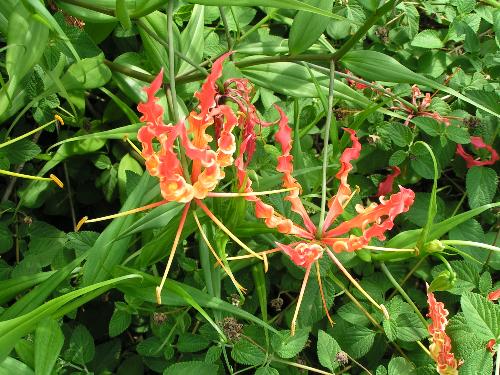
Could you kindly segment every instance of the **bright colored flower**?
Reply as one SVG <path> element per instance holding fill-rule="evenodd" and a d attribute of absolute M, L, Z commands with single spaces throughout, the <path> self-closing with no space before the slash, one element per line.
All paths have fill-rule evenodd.
<path fill-rule="evenodd" d="M 393 186 L 395 178 L 399 176 L 401 171 L 400 172 L 400 168 L 396 166 L 392 166 L 391 169 L 392 169 L 392 173 L 387 176 L 379 185 L 377 195 L 378 197 L 383 196 L 385 196 L 391 193 L 393 189 Z"/>
<path fill-rule="evenodd" d="M 199 101 L 197 111 L 192 111 L 185 120 L 181 120 L 176 124 L 164 124 L 163 119 L 163 107 L 157 103 L 158 99 L 155 95 L 162 85 L 162 70 L 149 86 L 144 89 L 147 95 L 147 101 L 138 105 L 138 109 L 142 114 L 140 120 L 147 123 L 138 130 L 137 139 L 141 142 L 142 150 L 138 150 L 145 160 L 146 167 L 149 173 L 160 180 L 160 191 L 165 200 L 117 214 L 90 220 L 85 216 L 78 224 L 77 230 L 86 222 L 94 222 L 119 217 L 153 208 L 172 201 L 185 204 L 180 221 L 162 280 L 157 290 L 157 301 L 161 304 L 161 292 L 171 265 L 192 200 L 206 215 L 230 237 L 248 252 L 264 261 L 267 269 L 267 257 L 255 253 L 220 222 L 201 200 L 207 197 L 233 197 L 264 194 L 287 191 L 291 189 L 266 192 L 234 193 L 219 193 L 213 191 L 224 177 L 224 168 L 233 164 L 233 155 L 236 150 L 234 127 L 241 126 L 248 145 L 255 141 L 254 125 L 259 124 L 266 126 L 270 124 L 259 121 L 255 107 L 250 102 L 251 87 L 246 79 L 234 79 L 226 81 L 224 94 L 218 91 L 217 80 L 222 76 L 222 63 L 232 52 L 223 55 L 214 62 L 212 69 L 199 91 L 194 94 Z M 229 268 L 225 266 L 209 242 L 202 229 L 195 212 L 192 213 L 204 240 L 219 264 L 228 274 L 239 292 L 245 290 L 235 279 Z M 238 115 L 227 105 L 220 103 L 224 97 L 235 101 L 239 107 Z M 215 129 L 216 140 L 206 131 L 212 125 Z M 191 171 L 185 170 L 190 167 Z"/>
<path fill-rule="evenodd" d="M 344 150 L 340 158 L 341 167 L 336 176 L 340 183 L 337 194 L 329 200 L 329 210 L 322 228 L 318 231 L 316 225 L 312 222 L 299 197 L 301 186 L 293 176 L 293 158 L 290 152 L 292 148 L 291 129 L 288 125 L 287 117 L 280 108 L 275 106 L 280 114 L 279 129 L 275 136 L 276 141 L 281 147 L 282 152 L 277 161 L 277 170 L 283 174 L 282 183 L 283 188 L 293 188 L 284 199 L 290 202 L 292 211 L 298 214 L 302 219 L 302 225 L 293 222 L 279 213 L 270 205 L 265 203 L 257 196 L 249 196 L 245 198 L 255 204 L 255 213 L 257 218 L 264 219 L 266 225 L 271 228 L 276 228 L 279 232 L 297 237 L 302 240 L 286 245 L 278 243 L 276 248 L 266 252 L 284 251 L 294 263 L 306 270 L 294 317 L 292 321 L 292 334 L 295 329 L 295 324 L 305 288 L 311 268 L 325 252 L 370 301 L 383 311 L 383 308 L 374 301 L 349 274 L 338 260 L 334 254 L 346 251 L 351 252 L 367 246 L 372 238 L 385 239 L 385 232 L 393 228 L 395 216 L 407 211 L 414 201 L 414 191 L 400 187 L 400 192 L 392 195 L 388 200 L 380 198 L 380 204 L 374 203 L 367 207 L 359 205 L 356 208 L 358 215 L 332 229 L 329 228 L 342 213 L 356 191 L 352 191 L 347 181 L 347 177 L 352 168 L 351 161 L 359 157 L 361 146 L 353 129 L 343 129 L 349 133 L 353 146 Z M 238 170 L 238 178 L 240 186 L 245 192 L 252 192 L 252 183 L 247 174 L 243 158 L 246 148 L 246 140 L 241 144 L 239 154 L 234 163 Z M 349 233 L 355 229 L 360 229 L 362 234 L 358 236 Z M 319 267 L 317 267 L 318 280 L 321 290 L 321 280 L 319 276 Z M 237 259 L 242 257 L 232 257 Z"/>
<path fill-rule="evenodd" d="M 499 299 L 500 297 L 500 289 L 496 289 L 498 290 L 493 291 L 488 294 L 488 300 L 493 301 L 495 301 Z"/>
<path fill-rule="evenodd" d="M 495 351 L 496 340 L 494 339 L 490 339 L 487 344 L 486 346 L 487 350 L 491 352 L 491 353 L 495 353 L 496 349 Z"/>
<path fill-rule="evenodd" d="M 427 297 L 429 309 L 427 316 L 431 319 L 431 323 L 428 328 L 429 333 L 431 336 L 431 343 L 429 348 L 430 354 L 436 363 L 438 373 L 442 375 L 453 375 L 458 374 L 458 368 L 462 363 L 462 361 L 457 361 L 452 351 L 451 340 L 445 330 L 448 323 L 447 317 L 449 313 L 442 302 L 438 302 L 432 292 L 427 291 Z M 429 287 L 427 284 L 427 290 Z"/>
<path fill-rule="evenodd" d="M 363 90 L 369 87 L 369 85 L 362 83 L 356 80 L 350 78 L 346 78 L 347 81 L 350 87 L 354 88 L 357 90 Z M 349 70 L 345 69 L 345 72 L 346 74 L 351 76 L 352 74 Z"/>
<path fill-rule="evenodd" d="M 392 109 L 397 109 L 402 110 L 408 114 L 406 119 L 404 125 L 409 125 L 411 119 L 415 117 L 427 117 L 432 118 L 439 122 L 441 122 L 448 126 L 450 125 L 450 120 L 436 112 L 432 112 L 428 111 L 428 108 L 431 104 L 433 95 L 426 93 L 424 97 L 421 98 L 423 95 L 417 85 L 412 85 L 412 103 L 416 110 L 407 105 L 406 105 L 399 101 L 397 103 L 399 107 L 392 107 Z M 419 100 L 417 99 L 422 98 Z"/>
<path fill-rule="evenodd" d="M 491 155 L 489 160 L 477 160 L 471 155 L 466 152 L 461 144 L 457 144 L 456 154 L 460 156 L 465 160 L 467 168 L 470 168 L 474 166 L 480 166 L 493 165 L 499 160 L 499 156 L 496 150 L 490 145 L 486 144 L 482 138 L 477 136 L 471 136 L 470 140 L 472 145 L 477 149 L 485 149 L 490 152 Z"/>

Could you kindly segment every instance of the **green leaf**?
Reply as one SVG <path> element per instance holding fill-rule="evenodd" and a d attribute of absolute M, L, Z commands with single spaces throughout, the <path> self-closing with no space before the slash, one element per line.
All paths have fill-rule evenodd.
<path fill-rule="evenodd" d="M 196 64 L 200 64 L 202 62 L 204 47 L 204 13 L 205 7 L 201 5 L 194 5 L 189 21 L 186 27 L 182 32 L 180 36 L 180 49 L 183 54 Z M 181 60 L 178 72 L 177 74 L 182 74 L 194 68 L 184 60 Z"/>
<path fill-rule="evenodd" d="M 289 35 L 289 46 L 290 54 L 296 55 L 308 49 L 312 44 L 316 42 L 321 35 L 325 30 L 330 20 L 328 17 L 323 16 L 305 11 L 299 11 L 294 18 Z M 331 10 L 332 4 L 331 0 L 304 0 L 303 4 L 311 5 L 326 11 Z"/>
<path fill-rule="evenodd" d="M 22 139 L 7 146 L 0 148 L 0 157 L 6 157 L 13 164 L 20 164 L 30 160 L 37 156 L 41 151 L 40 147 L 35 143 L 27 139 Z"/>
<path fill-rule="evenodd" d="M 389 160 L 389 165 L 394 166 L 400 165 L 402 163 L 406 160 L 407 154 L 405 151 L 401 150 L 396 150 L 391 156 Z"/>
<path fill-rule="evenodd" d="M 218 365 L 214 364 L 207 363 L 202 361 L 191 361 L 189 362 L 184 362 L 176 363 L 168 367 L 163 373 L 163 375 L 175 375 L 179 374 L 188 375 L 198 375 L 202 374 L 211 375 L 218 375 Z"/>
<path fill-rule="evenodd" d="M 260 365 L 264 363 L 266 359 L 266 354 L 258 347 L 252 343 L 243 338 L 239 341 L 235 343 L 231 352 L 231 357 L 238 363 L 246 365 Z"/>
<path fill-rule="evenodd" d="M 109 337 L 115 337 L 119 335 L 125 331 L 129 327 L 131 323 L 131 314 L 123 309 L 119 308 L 115 308 L 109 323 Z"/>
<path fill-rule="evenodd" d="M 339 364 L 336 357 L 337 353 L 341 351 L 341 349 L 339 345 L 335 339 L 323 330 L 319 330 L 318 334 L 317 351 L 318 357 L 321 365 L 327 368 L 333 372 L 339 367 Z"/>
<path fill-rule="evenodd" d="M 7 357 L 2 361 L 0 363 L 0 375 L 9 375 L 13 374 L 20 375 L 33 375 L 35 374 L 31 368 L 22 362 L 16 359 L 11 357 Z"/>
<path fill-rule="evenodd" d="M 132 27 L 132 25 L 126 4 L 126 0 L 116 0 L 116 7 L 115 14 L 123 28 L 123 29 L 128 30 Z"/>
<path fill-rule="evenodd" d="M 413 138 L 413 134 L 409 127 L 399 123 L 392 123 L 390 130 L 390 137 L 394 144 L 401 147 L 406 147 L 412 142 Z"/>
<path fill-rule="evenodd" d="M 197 335 L 190 333 L 182 333 L 179 337 L 177 344 L 177 349 L 182 353 L 187 353 L 198 352 L 207 348 L 210 344 L 209 340 L 201 335 Z"/>
<path fill-rule="evenodd" d="M 388 375 L 395 375 L 406 374 L 411 375 L 415 373 L 415 368 L 413 364 L 405 359 L 401 357 L 393 357 L 389 363 L 388 368 Z"/>
<path fill-rule="evenodd" d="M 309 12 L 321 15 L 335 19 L 345 19 L 345 18 L 298 0 L 241 0 L 236 4 L 239 6 L 256 6 L 271 7 L 283 9 L 291 9 Z M 233 0 L 187 0 L 185 2 L 205 5 L 220 6 L 232 6 L 236 5 Z"/>
<path fill-rule="evenodd" d="M 35 333 L 35 370 L 36 374 L 45 375 L 51 375 L 52 373 L 58 357 L 64 343 L 64 335 L 59 325 L 56 320 L 49 318 L 42 320 L 36 328 Z"/>
<path fill-rule="evenodd" d="M 111 79 L 111 71 L 104 63 L 104 55 L 102 54 L 95 57 L 84 59 L 71 65 L 68 70 L 61 79 L 61 83 L 66 91 L 76 90 L 80 90 L 96 88 L 103 86 Z"/>
<path fill-rule="evenodd" d="M 294 357 L 301 352 L 305 345 L 308 339 L 309 333 L 309 329 L 296 329 L 295 335 L 291 336 L 289 331 L 281 331 L 279 335 L 274 335 L 271 342 L 273 347 L 278 355 L 282 358 L 288 359 Z"/>
<path fill-rule="evenodd" d="M 460 14 L 464 14 L 469 13 L 475 8 L 476 2 L 475 0 L 453 0 L 451 3 L 456 6 L 457 10 Z"/>
<path fill-rule="evenodd" d="M 443 125 L 434 119 L 432 118 L 427 117 L 423 117 L 419 116 L 421 117 L 416 117 L 412 119 L 412 124 L 413 122 L 416 126 L 427 134 L 434 137 L 439 135 L 443 133 L 444 129 Z"/>
<path fill-rule="evenodd" d="M 444 45 L 439 36 L 439 33 L 435 30 L 427 29 L 417 34 L 413 39 L 411 43 L 412 46 L 416 47 L 433 49 L 434 48 L 442 48 Z"/>
<path fill-rule="evenodd" d="M 257 370 L 255 373 L 255 375 L 280 375 L 279 371 L 267 365 L 267 366 L 259 368 Z"/>
<path fill-rule="evenodd" d="M 13 244 L 13 237 L 11 232 L 10 232 L 8 224 L 4 222 L 0 222 L 0 254 L 6 252 L 12 248 Z M 1 302 L 1 298 L 0 296 L 0 300 Z"/>
<path fill-rule="evenodd" d="M 465 128 L 452 125 L 451 125 L 447 127 L 445 133 L 447 137 L 447 138 L 456 143 L 461 144 L 466 144 L 470 143 L 470 135 L 467 129 Z"/>
<path fill-rule="evenodd" d="M 82 365 L 89 362 L 94 358 L 95 352 L 94 340 L 92 336 L 85 326 L 79 324 L 73 331 L 70 340 L 68 349 L 65 351 L 64 356 L 66 359 L 75 363 Z"/>
<path fill-rule="evenodd" d="M 22 276 L 0 281 L 0 304 L 3 304 L 22 292 L 44 281 L 57 271 L 49 271 L 47 272 L 43 272 L 31 275 Z"/>
<path fill-rule="evenodd" d="M 136 347 L 137 353 L 144 357 L 160 357 L 162 353 L 161 351 L 162 345 L 162 340 L 155 336 L 151 336 L 140 342 Z"/>
<path fill-rule="evenodd" d="M 500 306 L 496 305 L 489 301 L 484 297 L 478 294 L 469 292 L 465 292 L 461 299 L 461 305 L 465 318 L 470 326 L 474 327 L 474 331 L 477 336 L 482 339 L 487 340 L 494 338 L 497 339 L 500 335 Z"/>
<path fill-rule="evenodd" d="M 480 166 L 474 166 L 468 170 L 466 178 L 466 189 L 470 208 L 475 208 L 491 203 L 497 190 L 497 175 L 494 169 Z"/>
<path fill-rule="evenodd" d="M 397 331 L 397 338 L 402 341 L 410 342 L 414 342 L 423 338 L 427 337 L 428 333 L 426 327 L 423 327 L 422 323 L 419 318 L 415 313 L 404 313 L 399 315 L 396 319 Z"/>

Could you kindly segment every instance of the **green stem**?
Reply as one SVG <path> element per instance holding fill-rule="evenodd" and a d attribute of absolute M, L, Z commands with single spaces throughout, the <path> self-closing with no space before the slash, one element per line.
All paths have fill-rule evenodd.
<path fill-rule="evenodd" d="M 389 280 L 402 296 L 410 305 L 414 310 L 424 326 L 426 329 L 428 326 L 428 324 L 426 320 L 421 313 L 418 308 L 411 299 L 408 295 L 398 283 L 393 276 L 387 267 L 386 267 L 385 263 L 381 262 L 380 265 L 382 270 L 386 276 Z"/>
<path fill-rule="evenodd" d="M 104 64 L 106 65 L 112 70 L 117 72 L 128 76 L 142 81 L 145 82 L 150 83 L 154 80 L 155 76 L 150 74 L 140 72 L 123 65 L 104 59 Z"/>
<path fill-rule="evenodd" d="M 487 249 L 493 251 L 495 251 L 500 252 L 500 248 L 496 246 L 486 244 L 478 242 L 471 241 L 457 240 L 442 240 L 440 241 L 444 244 L 451 245 L 460 245 L 469 246 Z"/>
<path fill-rule="evenodd" d="M 223 21 L 224 29 L 227 41 L 228 49 L 230 51 L 232 51 L 233 47 L 233 42 L 228 25 L 227 18 L 224 10 L 222 6 L 218 6 L 221 17 L 222 21 Z"/>
<path fill-rule="evenodd" d="M 274 14 L 277 10 L 278 9 L 273 9 L 264 17 L 257 23 L 254 25 L 237 40 L 237 43 L 242 41 L 245 39 L 259 28 L 274 16 Z"/>
<path fill-rule="evenodd" d="M 173 20 L 173 8 L 175 0 L 171 0 L 168 2 L 167 13 L 167 20 L 168 42 L 168 48 L 169 70 L 169 81 L 172 98 L 172 113 L 175 124 L 179 121 L 179 118 L 177 104 L 176 86 L 175 77 L 175 70 L 174 47 Z"/>
<path fill-rule="evenodd" d="M 322 184 L 321 207 L 319 223 L 317 230 L 317 236 L 321 236 L 323 230 L 323 226 L 325 218 L 326 208 L 327 179 L 328 153 L 328 144 L 330 136 L 330 131 L 332 123 L 333 104 L 334 94 L 335 70 L 335 63 L 333 59 L 330 62 L 330 73 L 329 92 L 327 113 L 324 136 L 323 158 L 322 177 Z"/>
<path fill-rule="evenodd" d="M 333 59 L 338 62 L 346 53 L 350 51 L 355 44 L 364 36 L 380 17 L 393 8 L 397 0 L 390 0 L 382 6 L 375 11 L 372 16 L 365 21 L 365 22 L 351 38 L 345 43 L 342 46 L 339 50 L 333 54 Z"/>
<path fill-rule="evenodd" d="M 147 26 L 145 22 L 140 19 L 136 19 L 136 24 L 146 32 L 152 38 L 166 48 L 169 49 L 169 43 L 163 40 L 152 30 Z M 188 57 L 182 53 L 174 49 L 174 54 L 186 62 L 206 77 L 209 73 L 202 67 L 197 64 L 192 60 Z"/>
<path fill-rule="evenodd" d="M 448 261 L 447 261 L 445 257 L 438 253 L 433 254 L 433 255 L 439 258 L 443 263 L 447 269 L 450 273 L 452 275 L 456 274 L 455 273 L 455 272 Z"/>

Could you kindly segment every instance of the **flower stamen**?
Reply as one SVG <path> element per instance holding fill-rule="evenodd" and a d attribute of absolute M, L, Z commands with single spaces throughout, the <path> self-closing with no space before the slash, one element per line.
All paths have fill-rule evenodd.
<path fill-rule="evenodd" d="M 297 303 L 291 323 L 291 336 L 294 336 L 296 328 L 296 324 L 303 297 L 305 293 L 305 291 L 310 273 L 311 267 L 311 263 L 306 269 L 302 284 L 298 298 Z"/>
<path fill-rule="evenodd" d="M 79 230 L 83 224 L 96 222 L 108 220 L 126 216 L 154 208 L 164 204 L 168 202 L 167 200 L 163 200 L 158 202 L 153 203 L 140 207 L 110 215 L 92 219 L 90 219 L 86 216 L 82 218 L 76 226 L 75 231 L 79 231 Z"/>
<path fill-rule="evenodd" d="M 54 182 L 61 188 L 65 187 L 64 186 L 63 182 L 53 174 L 50 174 L 49 177 L 43 177 L 31 175 L 24 174 L 0 169 L 0 174 L 8 175 L 9 176 L 27 179 L 43 181 L 50 181 Z"/>

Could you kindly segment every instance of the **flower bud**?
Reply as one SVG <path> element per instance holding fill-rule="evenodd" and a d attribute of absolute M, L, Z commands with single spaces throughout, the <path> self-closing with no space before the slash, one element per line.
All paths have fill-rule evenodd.
<path fill-rule="evenodd" d="M 449 270 L 445 270 L 438 274 L 431 283 L 429 287 L 429 291 L 431 292 L 438 291 L 445 291 L 450 289 L 454 287 L 456 279 L 456 273 L 454 272 L 450 272 Z"/>
<path fill-rule="evenodd" d="M 424 246 L 424 251 L 428 253 L 432 253 L 439 252 L 443 251 L 445 247 L 444 246 L 441 241 L 437 240 L 433 240 L 429 242 L 427 242 Z"/>

